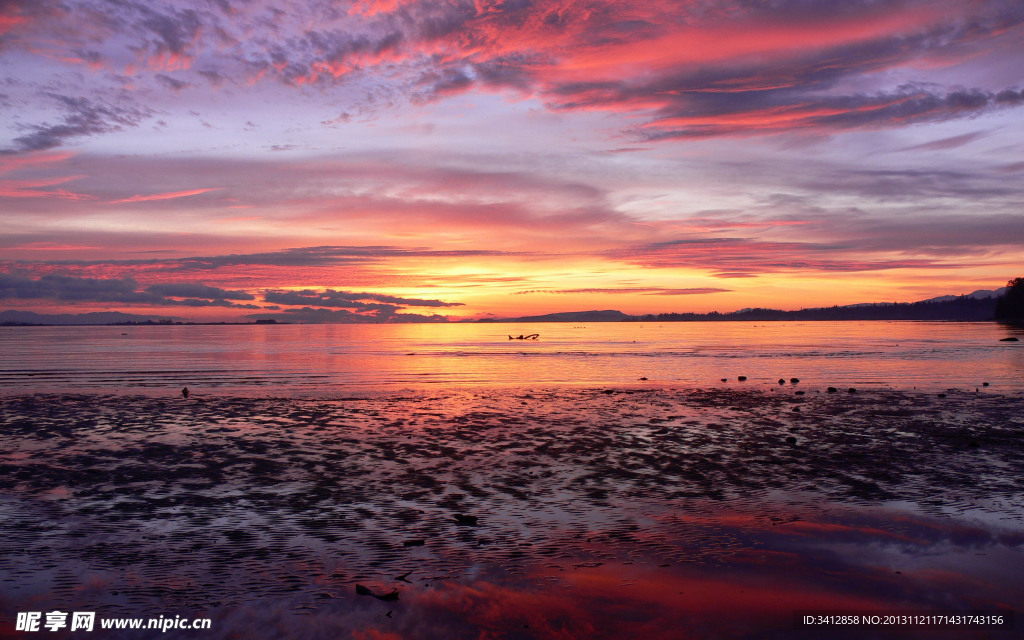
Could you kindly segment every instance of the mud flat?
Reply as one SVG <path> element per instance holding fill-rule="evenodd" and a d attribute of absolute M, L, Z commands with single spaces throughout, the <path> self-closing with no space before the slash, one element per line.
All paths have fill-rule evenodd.
<path fill-rule="evenodd" d="M 806 385 L 798 396 L 789 388 L 769 391 L 670 389 L 479 390 L 317 399 L 32 395 L 0 397 L 0 635 L 12 638 L 17 611 L 96 611 L 98 617 L 205 616 L 213 621 L 208 631 L 94 631 L 90 637 L 315 638 L 822 638 L 822 630 L 796 625 L 799 612 L 1006 613 L 1024 608 L 1024 396 L 986 392 L 923 393 L 891 390 L 829 393 Z M 946 625 L 828 628 L 828 638 L 1012 638 L 1024 621 L 1018 614 L 1013 628 Z"/>

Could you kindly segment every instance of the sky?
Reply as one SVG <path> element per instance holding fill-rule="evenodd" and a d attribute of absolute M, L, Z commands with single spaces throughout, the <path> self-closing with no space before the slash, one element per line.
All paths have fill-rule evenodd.
<path fill-rule="evenodd" d="M 0 308 L 53 313 L 112 311 L 196 320 L 386 322 L 519 316 L 562 311 L 617 309 L 631 314 L 906 301 L 1000 287 L 1024 271 L 1024 8 L 1020 0 L 578 0 L 0 0 Z"/>

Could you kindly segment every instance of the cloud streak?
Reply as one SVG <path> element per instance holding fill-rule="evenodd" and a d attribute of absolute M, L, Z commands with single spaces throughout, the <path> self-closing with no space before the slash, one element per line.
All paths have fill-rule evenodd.
<path fill-rule="evenodd" d="M 682 295 L 699 295 L 730 292 L 730 289 L 716 288 L 674 288 L 652 287 L 617 287 L 613 288 L 589 288 L 567 289 L 537 289 L 516 291 L 514 295 L 551 294 L 634 294 L 671 296 Z"/>
<path fill-rule="evenodd" d="M 261 308 L 252 304 L 236 304 L 231 300 L 255 300 L 254 296 L 238 291 L 228 291 L 212 286 L 181 284 L 162 284 L 152 285 L 141 290 L 134 278 L 109 279 L 87 278 L 59 275 L 45 275 L 36 279 L 11 273 L 0 273 L 0 299 L 24 300 L 45 299 L 76 303 L 116 303 L 139 305 L 205 307 L 210 306 L 255 309 Z"/>
<path fill-rule="evenodd" d="M 434 307 L 450 307 L 463 306 L 462 303 L 445 302 L 438 300 L 416 299 L 369 293 L 360 293 L 330 290 L 322 291 L 304 290 L 300 291 L 264 291 L 264 300 L 269 303 L 288 305 L 314 305 L 324 307 L 363 309 L 380 307 L 376 303 L 384 303 L 403 306 Z"/>
<path fill-rule="evenodd" d="M 368 309 L 369 313 L 358 312 L 345 309 L 332 309 L 305 307 L 298 309 L 287 309 L 280 313 L 268 313 L 250 314 L 246 317 L 253 320 L 271 320 L 289 322 L 316 323 L 371 324 L 398 323 L 416 323 L 427 322 L 442 323 L 450 321 L 447 317 L 435 314 L 430 315 L 418 314 L 398 313 L 395 308 L 384 305 L 374 309 Z"/>
<path fill-rule="evenodd" d="M 219 188 L 202 188 L 184 191 L 145 195 L 135 195 L 128 198 L 120 199 L 112 201 L 111 204 L 132 203 L 158 201 L 175 199 L 197 195 L 219 190 Z"/>
<path fill-rule="evenodd" d="M 125 106 L 104 103 L 85 97 L 51 94 L 47 94 L 63 113 L 59 122 L 55 124 L 45 123 L 24 126 L 27 132 L 13 139 L 14 148 L 0 149 L 0 154 L 43 151 L 62 146 L 66 141 L 85 136 L 91 136 L 115 132 L 127 127 L 136 127 L 144 120 L 152 115 L 152 110 L 147 107 Z"/>
<path fill-rule="evenodd" d="M 808 272 L 842 273 L 879 271 L 914 268 L 936 268 L 949 269 L 960 265 L 937 259 L 917 258 L 870 258 L 849 245 L 802 242 L 774 242 L 738 237 L 684 239 L 653 243 L 613 252 L 611 256 L 642 267 L 663 269 L 680 268 L 698 269 L 721 277 L 732 278 L 779 273 Z"/>

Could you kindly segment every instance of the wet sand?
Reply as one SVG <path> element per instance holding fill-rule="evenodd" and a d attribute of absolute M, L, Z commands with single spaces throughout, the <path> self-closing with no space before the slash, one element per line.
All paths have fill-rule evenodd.
<path fill-rule="evenodd" d="M 125 617 L 187 616 L 212 618 L 209 632 L 93 632 L 90 637 L 317 638 L 760 638 L 823 637 L 822 630 L 794 628 L 797 611 L 1021 611 L 1024 601 L 1019 575 L 1024 566 L 1024 398 L 1019 394 L 874 390 L 852 393 L 789 385 L 775 390 L 625 389 L 431 392 L 312 400 L 260 398 L 41 395 L 0 397 L 0 637 L 13 637 L 15 612 L 62 609 Z M 828 637 L 1015 637 L 1006 628 L 829 628 Z"/>

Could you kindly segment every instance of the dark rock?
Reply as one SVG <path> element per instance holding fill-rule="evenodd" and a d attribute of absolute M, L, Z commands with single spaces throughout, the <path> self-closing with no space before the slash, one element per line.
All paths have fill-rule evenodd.
<path fill-rule="evenodd" d="M 828 387 L 827 389 L 827 393 L 837 393 L 838 391 L 838 389 L 834 387 Z"/>
<path fill-rule="evenodd" d="M 242 530 L 228 530 L 221 533 L 230 540 L 235 542 L 252 539 L 252 534 Z"/>
<path fill-rule="evenodd" d="M 747 380 L 747 376 L 739 376 L 738 375 L 737 380 L 741 381 L 745 381 Z"/>
<path fill-rule="evenodd" d="M 778 383 L 779 385 L 783 385 L 785 384 L 785 380 L 783 379 L 779 379 Z"/>
<path fill-rule="evenodd" d="M 796 384 L 800 382 L 801 381 L 797 378 L 791 378 L 790 381 L 791 384 Z"/>
<path fill-rule="evenodd" d="M 786 436 L 785 441 L 791 445 L 796 445 L 797 441 L 797 439 L 793 436 Z"/>
<path fill-rule="evenodd" d="M 421 539 L 412 539 L 403 541 L 403 546 L 406 547 L 422 546 L 425 545 L 425 540 Z"/>
<path fill-rule="evenodd" d="M 355 588 L 358 595 L 370 596 L 383 601 L 397 601 L 399 598 L 399 593 L 397 589 L 395 589 L 388 593 L 384 594 L 379 594 L 374 592 L 370 589 L 362 585 L 357 584 Z"/>
<path fill-rule="evenodd" d="M 457 514 L 453 516 L 453 521 L 457 524 L 463 526 L 478 526 L 478 517 L 470 515 L 462 514 Z"/>
<path fill-rule="evenodd" d="M 1000 341 L 1007 342 L 1017 342 L 1020 340 L 1016 337 L 1008 337 L 1006 338 L 1000 339 Z"/>
<path fill-rule="evenodd" d="M 857 393 L 857 390 L 854 388 L 849 388 L 848 391 L 848 393 L 853 394 Z"/>

